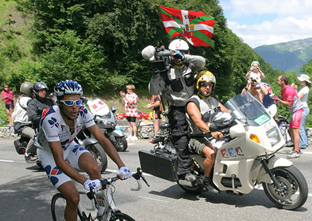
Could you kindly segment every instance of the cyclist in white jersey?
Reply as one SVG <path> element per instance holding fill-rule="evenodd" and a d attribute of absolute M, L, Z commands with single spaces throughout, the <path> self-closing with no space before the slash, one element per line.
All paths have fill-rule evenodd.
<path fill-rule="evenodd" d="M 35 143 L 38 147 L 37 151 L 38 157 L 42 164 L 49 178 L 53 184 L 63 195 L 66 199 L 67 203 L 64 216 L 66 220 L 77 220 L 77 208 L 79 201 L 79 196 L 78 191 L 71 179 L 73 179 L 80 183 L 88 190 L 92 187 L 97 191 L 101 188 L 100 180 L 101 174 L 98 166 L 93 156 L 84 148 L 78 145 L 74 140 L 77 134 L 82 130 L 83 126 L 87 127 L 90 132 L 94 135 L 110 158 L 115 162 L 119 169 L 117 174 L 122 180 L 131 177 L 132 173 L 125 165 L 110 141 L 106 138 L 99 128 L 94 122 L 92 116 L 84 106 L 81 106 L 81 97 L 83 93 L 81 86 L 76 81 L 69 80 L 59 82 L 54 88 L 54 92 L 57 99 L 57 104 L 43 111 L 40 122 L 38 136 Z M 78 172 L 73 168 L 80 168 L 89 175 L 90 179 Z"/>

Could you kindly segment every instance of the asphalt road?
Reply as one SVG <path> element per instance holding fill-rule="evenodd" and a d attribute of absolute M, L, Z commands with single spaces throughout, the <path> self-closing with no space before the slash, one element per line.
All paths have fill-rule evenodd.
<path fill-rule="evenodd" d="M 230 195 L 225 193 L 215 194 L 204 193 L 198 196 L 185 193 L 179 186 L 172 182 L 151 176 L 147 174 L 146 177 L 151 187 L 144 186 L 139 192 L 130 191 L 130 187 L 135 186 L 136 182 L 132 179 L 124 181 L 116 182 L 116 186 L 115 200 L 119 209 L 123 212 L 128 214 L 137 220 L 188 220 L 220 220 L 224 221 L 243 220 L 281 220 L 285 221 L 302 220 L 310 220 L 312 207 L 312 178 L 311 174 L 312 158 L 312 147 L 309 147 L 300 158 L 292 160 L 294 164 L 304 175 L 307 180 L 309 187 L 309 196 L 307 202 L 299 209 L 295 211 L 290 211 L 278 209 L 275 206 L 267 197 L 261 187 L 247 195 L 240 196 Z M 0 143 L 1 154 L 0 159 L 1 176 L 0 183 L 0 221 L 5 220 L 21 220 L 26 221 L 30 220 L 34 221 L 51 220 L 50 203 L 53 194 L 57 192 L 52 185 L 43 171 L 40 170 L 36 165 L 26 164 L 23 156 L 19 155 L 15 152 L 12 139 L 2 139 Z M 153 146 L 146 140 L 141 140 L 129 143 L 128 151 L 119 154 L 130 169 L 135 170 L 139 165 L 138 150 L 150 150 Z M 117 168 L 112 161 L 109 161 L 108 170 L 103 176 L 106 177 L 114 176 Z M 286 157 L 285 152 L 287 148 L 277 155 Z M 82 188 L 80 184 L 78 188 Z"/>

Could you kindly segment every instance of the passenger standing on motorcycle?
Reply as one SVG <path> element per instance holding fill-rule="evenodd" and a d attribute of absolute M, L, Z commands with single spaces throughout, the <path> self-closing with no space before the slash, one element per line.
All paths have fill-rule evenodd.
<path fill-rule="evenodd" d="M 265 74 L 261 71 L 260 67 L 260 63 L 257 61 L 253 61 L 250 66 L 250 70 L 246 73 L 245 77 L 248 79 L 250 78 L 250 76 L 252 73 L 257 75 L 257 77 L 261 78 L 259 79 L 263 79 L 265 78 Z"/>
<path fill-rule="evenodd" d="M 23 137 L 29 138 L 29 141 L 27 145 L 25 155 L 25 159 L 28 163 L 37 160 L 35 156 L 31 154 L 31 151 L 36 147 L 32 146 L 34 145 L 34 140 L 35 132 L 33 128 L 32 129 L 32 124 L 28 117 L 27 112 L 28 104 L 31 102 L 33 93 L 33 83 L 29 82 L 24 82 L 20 87 L 20 91 L 22 94 L 18 100 L 17 99 L 16 105 L 14 111 L 12 115 L 14 122 L 14 130 L 15 132 Z"/>
<path fill-rule="evenodd" d="M 255 73 L 251 73 L 246 86 L 242 91 L 242 94 L 246 93 L 247 91 L 252 95 L 261 103 L 262 103 L 272 117 L 277 113 L 277 108 L 270 96 L 272 93 L 272 89 L 269 84 L 265 82 L 261 82 L 260 78 L 259 76 L 254 74 Z"/>
<path fill-rule="evenodd" d="M 84 148 L 78 145 L 74 140 L 76 136 L 85 126 L 99 142 L 106 152 L 119 168 L 117 175 L 122 179 L 126 179 L 131 177 L 132 173 L 125 165 L 120 158 L 116 150 L 110 141 L 104 135 L 100 129 L 95 123 L 92 116 L 87 109 L 82 104 L 81 96 L 83 95 L 82 87 L 77 82 L 70 80 L 58 82 L 54 88 L 55 95 L 57 96 L 57 104 L 44 111 L 41 117 L 38 135 L 35 143 L 38 147 L 38 156 L 51 182 L 65 198 L 67 203 L 65 210 L 65 220 L 77 220 L 77 209 L 79 201 L 79 194 L 77 189 L 71 179 L 73 179 L 84 186 L 88 192 L 92 186 L 96 192 L 102 187 L 100 182 L 101 174 L 96 161 L 92 155 Z M 73 168 L 79 168 L 84 171 L 89 175 L 90 179 L 76 170 Z"/>
<path fill-rule="evenodd" d="M 219 131 L 210 131 L 211 127 L 210 117 L 213 113 L 222 111 L 225 112 L 229 112 L 218 100 L 214 95 L 214 91 L 216 84 L 216 78 L 211 72 L 207 71 L 202 71 L 197 75 L 196 80 L 196 85 L 197 93 L 190 98 L 189 98 L 186 106 L 187 112 L 187 118 L 190 128 L 190 136 L 191 138 L 189 143 L 192 149 L 197 153 L 202 156 L 206 158 L 204 161 L 204 177 L 205 175 L 204 183 L 209 184 L 208 189 L 214 192 L 218 192 L 212 181 L 211 175 L 216 156 L 216 148 L 212 146 L 208 138 L 211 136 L 217 139 L 223 139 L 223 134 Z"/>
<path fill-rule="evenodd" d="M 276 102 L 283 105 L 288 107 L 290 112 L 291 112 L 289 122 L 290 132 L 292 139 L 294 143 L 294 149 L 290 155 L 288 155 L 288 158 L 296 158 L 300 157 L 300 149 L 299 145 L 300 139 L 299 130 L 301 121 L 303 114 L 303 104 L 300 100 L 295 89 L 288 84 L 289 80 L 287 76 L 285 75 L 280 75 L 278 78 L 278 85 L 282 88 L 281 95 L 281 99 L 277 97 L 274 97 L 275 102 Z"/>
<path fill-rule="evenodd" d="M 197 177 L 190 173 L 191 169 L 190 164 L 190 158 L 188 150 L 188 144 L 189 140 L 188 131 L 188 125 L 185 114 L 185 106 L 189 97 L 191 97 L 194 93 L 194 79 L 195 71 L 202 69 L 205 65 L 205 59 L 200 56 L 192 55 L 188 54 L 189 50 L 188 44 L 184 40 L 176 39 L 169 44 L 169 50 L 171 50 L 171 62 L 167 68 L 167 73 L 161 74 L 153 74 L 149 84 L 149 92 L 153 95 L 158 95 L 163 91 L 170 104 L 168 117 L 174 146 L 176 148 L 178 155 L 178 170 L 177 172 L 179 180 L 184 180 L 188 182 L 194 181 Z M 148 57 L 142 54 L 144 58 Z"/>
<path fill-rule="evenodd" d="M 252 72 L 249 76 L 246 87 L 242 90 L 242 93 L 249 91 L 249 93 L 255 97 L 259 102 L 263 104 L 263 102 L 264 96 L 268 94 L 268 93 L 267 89 L 266 89 L 261 81 L 260 77 L 253 73 Z"/>
<path fill-rule="evenodd" d="M 126 86 L 127 92 L 127 93 L 120 91 L 119 93 L 125 105 L 125 109 L 130 131 L 129 137 L 126 139 L 130 141 L 134 141 L 138 140 L 137 135 L 137 131 L 136 120 L 138 112 L 138 106 L 137 108 L 138 102 L 138 96 L 134 93 L 135 87 L 133 84 L 129 84 Z"/>
<path fill-rule="evenodd" d="M 29 119 L 32 123 L 32 126 L 35 131 L 35 133 L 39 126 L 39 123 L 43 110 L 53 106 L 53 102 L 52 100 L 47 98 L 47 93 L 48 89 L 47 85 L 43 82 L 38 82 L 34 84 L 33 88 L 34 98 L 30 101 L 28 106 L 27 113 Z M 36 148 L 34 145 L 29 148 L 31 149 L 26 150 L 25 159 L 28 160 L 28 159 L 36 157 Z"/>

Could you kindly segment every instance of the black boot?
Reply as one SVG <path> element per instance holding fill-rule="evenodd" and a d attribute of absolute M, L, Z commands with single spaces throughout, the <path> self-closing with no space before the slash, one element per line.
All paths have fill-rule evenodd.
<path fill-rule="evenodd" d="M 210 177 L 204 177 L 203 181 L 204 187 L 205 188 L 209 191 L 213 193 L 220 193 L 220 190 L 216 187 L 212 181 L 212 178 Z"/>

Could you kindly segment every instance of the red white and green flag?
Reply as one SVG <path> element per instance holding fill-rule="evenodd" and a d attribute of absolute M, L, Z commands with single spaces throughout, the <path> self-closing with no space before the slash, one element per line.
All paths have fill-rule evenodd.
<path fill-rule="evenodd" d="M 170 8 L 159 5 L 160 11 L 160 15 L 166 30 L 169 35 L 171 39 L 179 35 L 183 36 L 187 40 L 194 46 L 214 46 L 214 42 L 212 39 L 214 28 L 214 18 L 209 15 L 205 15 L 203 12 L 183 10 Z"/>

